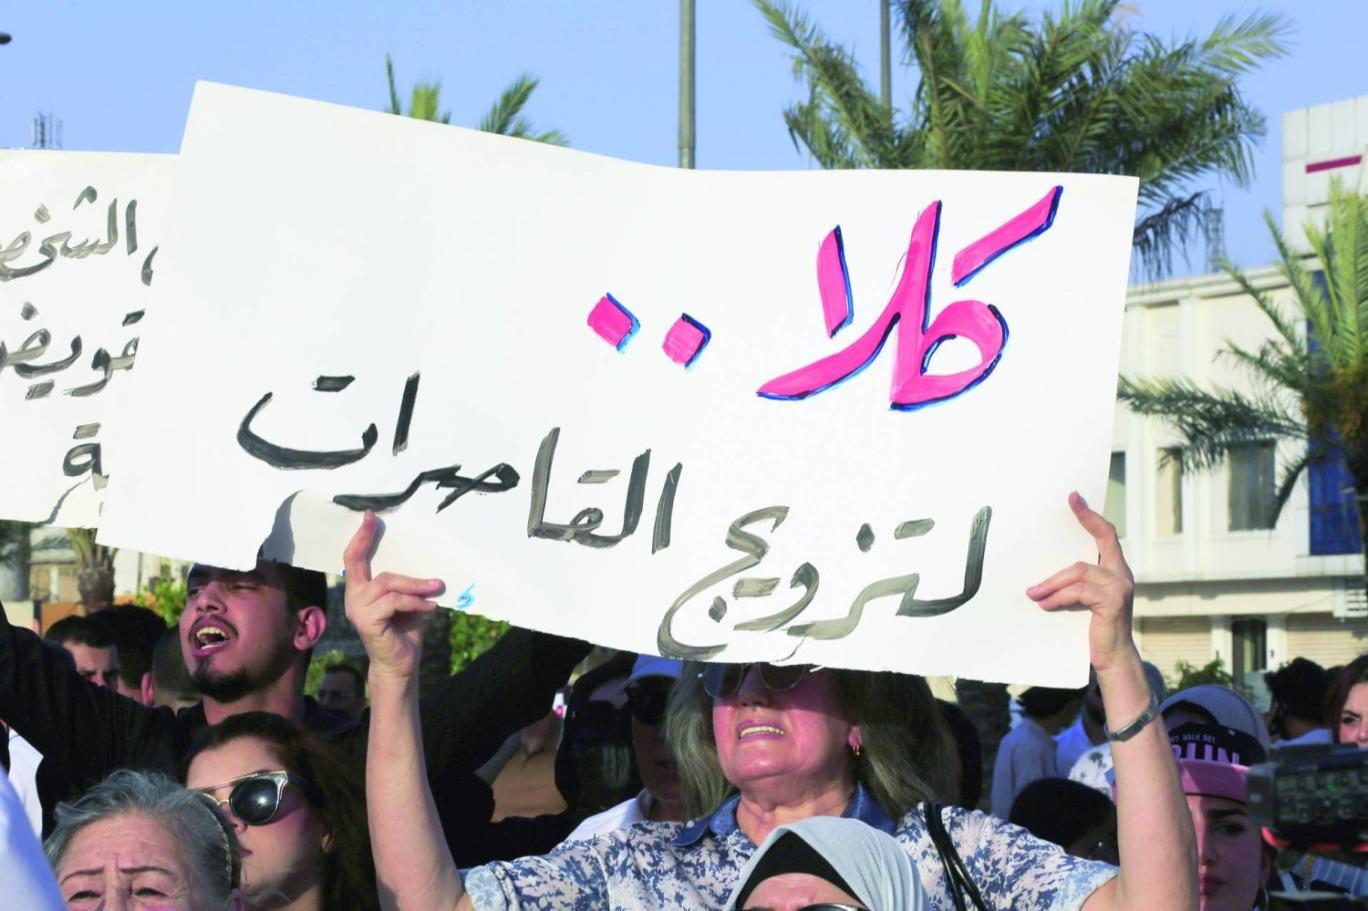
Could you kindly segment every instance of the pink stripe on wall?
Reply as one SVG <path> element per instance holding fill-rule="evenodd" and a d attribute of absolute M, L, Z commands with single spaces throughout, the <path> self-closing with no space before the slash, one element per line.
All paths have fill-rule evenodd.
<path fill-rule="evenodd" d="M 1321 171 L 1351 166 L 1358 165 L 1362 162 L 1362 155 L 1356 155 L 1347 157 L 1312 163 L 1308 163 L 1305 167 L 1305 173 L 1315 173 Z"/>

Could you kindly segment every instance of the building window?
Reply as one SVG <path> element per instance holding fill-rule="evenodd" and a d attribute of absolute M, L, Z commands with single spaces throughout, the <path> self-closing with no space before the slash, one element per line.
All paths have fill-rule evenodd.
<path fill-rule="evenodd" d="M 1266 670 L 1267 628 L 1265 620 L 1258 618 L 1236 619 L 1231 625 L 1233 653 L 1230 670 L 1237 688 L 1246 686 L 1249 675 Z"/>
<path fill-rule="evenodd" d="M 1182 450 L 1177 448 L 1160 449 L 1157 471 L 1157 494 L 1156 505 L 1157 533 L 1162 536 L 1179 535 L 1183 530 L 1183 515 L 1182 492 L 1183 471 Z"/>
<path fill-rule="evenodd" d="M 1125 454 L 1121 452 L 1113 452 L 1111 456 L 1103 514 L 1116 528 L 1119 537 L 1124 537 L 1126 533 L 1126 477 Z"/>
<path fill-rule="evenodd" d="M 1271 441 L 1234 446 L 1229 453 L 1229 531 L 1235 531 L 1272 529 L 1273 525 L 1273 507 L 1275 496 L 1274 445 Z"/>
<path fill-rule="evenodd" d="M 1308 482 L 1310 506 L 1310 550 L 1312 555 L 1358 554 L 1362 552 L 1357 505 L 1355 501 L 1355 488 L 1342 453 L 1333 453 L 1308 464 Z"/>

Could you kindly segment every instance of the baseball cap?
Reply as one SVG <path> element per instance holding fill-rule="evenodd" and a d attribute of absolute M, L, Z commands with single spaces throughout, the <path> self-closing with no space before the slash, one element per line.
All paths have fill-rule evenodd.
<path fill-rule="evenodd" d="M 1241 731 L 1218 724 L 1189 723 L 1170 730 L 1169 737 L 1179 768 L 1184 794 L 1220 797 L 1243 803 L 1248 803 L 1247 768 L 1264 760 L 1267 753 L 1255 738 Z"/>
<path fill-rule="evenodd" d="M 1263 717 L 1247 699 L 1228 687 L 1212 684 L 1201 684 L 1176 692 L 1162 702 L 1161 711 L 1166 717 L 1171 710 L 1181 706 L 1194 707 L 1209 717 L 1214 724 L 1237 731 L 1255 739 L 1265 754 L 1272 744 Z"/>
<path fill-rule="evenodd" d="M 681 661 L 650 655 L 640 655 L 636 660 L 627 681 L 628 686 L 646 677 L 664 677 L 677 680 L 680 675 L 682 666 Z"/>

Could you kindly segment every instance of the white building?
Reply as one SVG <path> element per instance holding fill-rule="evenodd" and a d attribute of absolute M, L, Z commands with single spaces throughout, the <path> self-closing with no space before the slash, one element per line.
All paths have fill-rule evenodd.
<path fill-rule="evenodd" d="M 1296 489 L 1275 526 L 1269 520 L 1274 487 L 1282 467 L 1297 451 L 1290 445 L 1252 445 L 1214 472 L 1187 472 L 1162 456 L 1177 440 L 1161 420 L 1139 418 L 1118 405 L 1107 510 L 1123 531 L 1124 548 L 1137 576 L 1137 627 L 1142 651 L 1173 680 L 1180 660 L 1200 667 L 1218 656 L 1238 678 L 1303 655 L 1327 667 L 1344 663 L 1368 650 L 1368 603 L 1364 595 L 1364 564 L 1352 494 L 1341 464 L 1315 465 Z M 1126 376 L 1189 377 L 1204 387 L 1224 386 L 1253 391 L 1247 374 L 1219 354 L 1228 340 L 1252 350 L 1271 335 L 1271 326 L 1255 304 L 1222 274 L 1133 286 L 1128 295 L 1121 371 Z M 1301 226 L 1308 218 L 1323 218 L 1332 175 L 1361 192 L 1362 159 L 1368 142 L 1368 96 L 1364 97 L 1286 113 L 1283 118 L 1284 229 L 1296 246 L 1305 244 Z M 1290 289 L 1272 267 L 1248 271 L 1254 284 L 1280 301 L 1292 299 Z"/>

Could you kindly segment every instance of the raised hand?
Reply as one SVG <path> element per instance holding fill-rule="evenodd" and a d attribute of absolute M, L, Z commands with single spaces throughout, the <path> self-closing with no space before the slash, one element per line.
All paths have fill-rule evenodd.
<path fill-rule="evenodd" d="M 1091 665 L 1100 672 L 1134 653 L 1135 649 L 1132 633 L 1132 617 L 1134 578 L 1122 552 L 1115 527 L 1101 515 L 1090 508 L 1080 495 L 1075 492 L 1069 495 L 1069 504 L 1079 522 L 1093 536 L 1100 556 L 1096 565 L 1079 561 L 1027 590 L 1027 594 L 1044 610 L 1071 609 L 1087 609 L 1092 613 L 1089 631 Z"/>
<path fill-rule="evenodd" d="M 422 629 L 427 614 L 437 608 L 437 604 L 427 598 L 440 593 L 444 586 L 439 579 L 420 579 L 386 572 L 372 578 L 370 560 L 378 523 L 377 516 L 367 511 L 359 528 L 344 551 L 346 616 L 357 630 L 371 662 L 370 673 L 373 680 L 378 676 L 407 683 L 416 677 L 420 658 Z"/>

